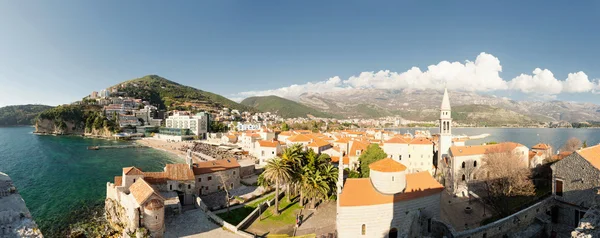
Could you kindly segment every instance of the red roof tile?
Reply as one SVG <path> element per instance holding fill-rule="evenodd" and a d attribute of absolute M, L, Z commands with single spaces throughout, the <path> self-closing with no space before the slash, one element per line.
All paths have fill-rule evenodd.
<path fill-rule="evenodd" d="M 387 158 L 380 160 L 373 163 L 368 166 L 372 170 L 383 172 L 398 172 L 405 171 L 407 167 L 400 163 L 390 158 Z"/>
<path fill-rule="evenodd" d="M 205 162 L 198 163 L 193 169 L 194 174 L 197 175 L 211 173 L 219 171 L 222 171 L 230 169 L 239 168 L 240 166 L 236 159 L 232 158 L 230 159 L 226 159 L 209 161 Z"/>

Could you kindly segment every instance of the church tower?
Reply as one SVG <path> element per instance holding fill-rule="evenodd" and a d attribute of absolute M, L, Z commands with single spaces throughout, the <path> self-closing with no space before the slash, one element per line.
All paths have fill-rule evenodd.
<path fill-rule="evenodd" d="M 440 132 L 438 148 L 438 162 L 447 155 L 448 155 L 450 146 L 451 146 L 452 140 L 451 126 L 452 122 L 451 113 L 451 109 L 447 89 L 445 89 L 441 106 L 440 111 L 440 121 L 439 126 Z"/>

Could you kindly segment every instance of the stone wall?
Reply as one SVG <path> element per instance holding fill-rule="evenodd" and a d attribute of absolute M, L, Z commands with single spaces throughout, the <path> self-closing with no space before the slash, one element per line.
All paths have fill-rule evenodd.
<path fill-rule="evenodd" d="M 254 235 L 251 234 L 239 229 L 235 226 L 225 221 L 218 216 L 211 212 L 203 202 L 201 198 L 197 197 L 196 200 L 196 207 L 203 210 L 209 218 L 211 220 L 223 228 L 233 232 L 238 235 L 249 238 L 254 238 Z"/>
<path fill-rule="evenodd" d="M 236 188 L 240 186 L 240 168 L 233 168 L 233 169 L 198 175 L 195 176 L 196 185 L 195 186 L 197 191 L 202 188 L 201 194 L 198 192 L 195 194 L 202 195 L 206 195 L 222 190 L 222 188 L 218 189 L 223 186 L 223 182 L 221 180 L 223 177 L 225 183 L 229 189 Z"/>
<path fill-rule="evenodd" d="M 537 203 L 514 214 L 489 224 L 483 226 L 468 230 L 457 232 L 452 226 L 438 220 L 432 221 L 432 231 L 435 237 L 462 238 L 474 238 L 497 237 L 501 237 L 508 234 L 513 234 L 516 232 L 524 230 L 535 222 L 536 222 L 538 215 L 543 215 L 552 208 L 556 204 L 554 198 L 550 197 Z"/>
<path fill-rule="evenodd" d="M 562 160 L 557 162 L 551 166 L 553 173 L 552 188 L 553 194 L 556 194 L 556 181 L 559 180 L 563 182 L 563 195 L 561 196 L 556 195 L 555 200 L 582 207 L 586 209 L 592 207 L 595 203 L 598 190 L 594 188 L 600 187 L 600 171 L 577 153 L 573 153 Z"/>

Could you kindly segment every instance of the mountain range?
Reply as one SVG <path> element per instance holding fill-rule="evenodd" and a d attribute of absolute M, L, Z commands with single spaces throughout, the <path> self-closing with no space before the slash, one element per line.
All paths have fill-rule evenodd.
<path fill-rule="evenodd" d="M 439 116 L 439 108 L 443 95 L 443 91 L 410 89 L 396 90 L 374 89 L 348 89 L 330 93 L 304 93 L 294 100 L 279 100 L 277 106 L 270 106 L 268 110 L 275 110 L 282 114 L 288 114 L 289 105 L 293 103 L 295 108 L 299 104 L 336 117 L 345 118 L 375 118 L 389 116 L 398 116 L 408 120 L 421 121 L 435 121 Z M 516 124 L 535 124 L 541 122 L 564 121 L 573 122 L 594 121 L 600 118 L 600 106 L 592 103 L 582 103 L 562 101 L 518 101 L 490 95 L 459 91 L 450 91 L 450 98 L 454 120 L 459 122 L 483 125 Z M 256 104 L 260 104 L 260 100 L 253 97 L 252 101 Z M 273 96 L 268 100 L 273 101 Z"/>

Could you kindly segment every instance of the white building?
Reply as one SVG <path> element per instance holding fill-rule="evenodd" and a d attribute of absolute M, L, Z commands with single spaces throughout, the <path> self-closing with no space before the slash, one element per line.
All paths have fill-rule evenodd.
<path fill-rule="evenodd" d="M 406 173 L 406 166 L 390 158 L 387 158 L 370 164 L 370 178 L 349 178 L 344 182 L 338 182 L 337 229 L 339 237 L 422 237 L 430 233 L 432 218 L 440 219 L 440 208 L 441 192 L 445 189 L 427 172 L 423 172 L 410 174 Z M 343 172 L 340 172 L 338 181 L 343 181 Z M 339 171 L 343 171 L 344 166 L 341 162 Z"/>
<path fill-rule="evenodd" d="M 434 150 L 434 146 L 432 141 L 426 138 L 421 137 L 412 139 L 400 137 L 395 137 L 384 142 L 383 149 L 388 156 L 396 161 L 407 165 L 407 173 L 413 173 L 425 171 L 433 171 Z"/>
<path fill-rule="evenodd" d="M 265 166 L 272 158 L 276 157 L 282 153 L 282 147 L 279 141 L 269 140 L 261 140 L 255 142 L 255 145 L 254 149 L 253 154 L 259 161 L 259 165 L 261 166 Z"/>
<path fill-rule="evenodd" d="M 198 113 L 194 116 L 190 115 L 186 112 L 175 112 L 173 115 L 168 117 L 165 122 L 165 127 L 168 128 L 189 129 L 194 135 L 205 137 L 203 136 L 208 132 L 210 120 L 208 114 L 204 112 Z"/>
<path fill-rule="evenodd" d="M 447 90 L 445 89 L 441 106 L 440 111 L 440 117 L 439 121 L 440 129 L 440 133 L 438 147 L 438 161 L 447 156 L 450 147 L 452 143 L 452 132 L 451 128 L 452 126 L 451 109 Z"/>
<path fill-rule="evenodd" d="M 258 123 L 238 123 L 237 126 L 237 130 L 239 131 L 256 130 L 257 130 L 261 129 L 261 125 Z"/>

